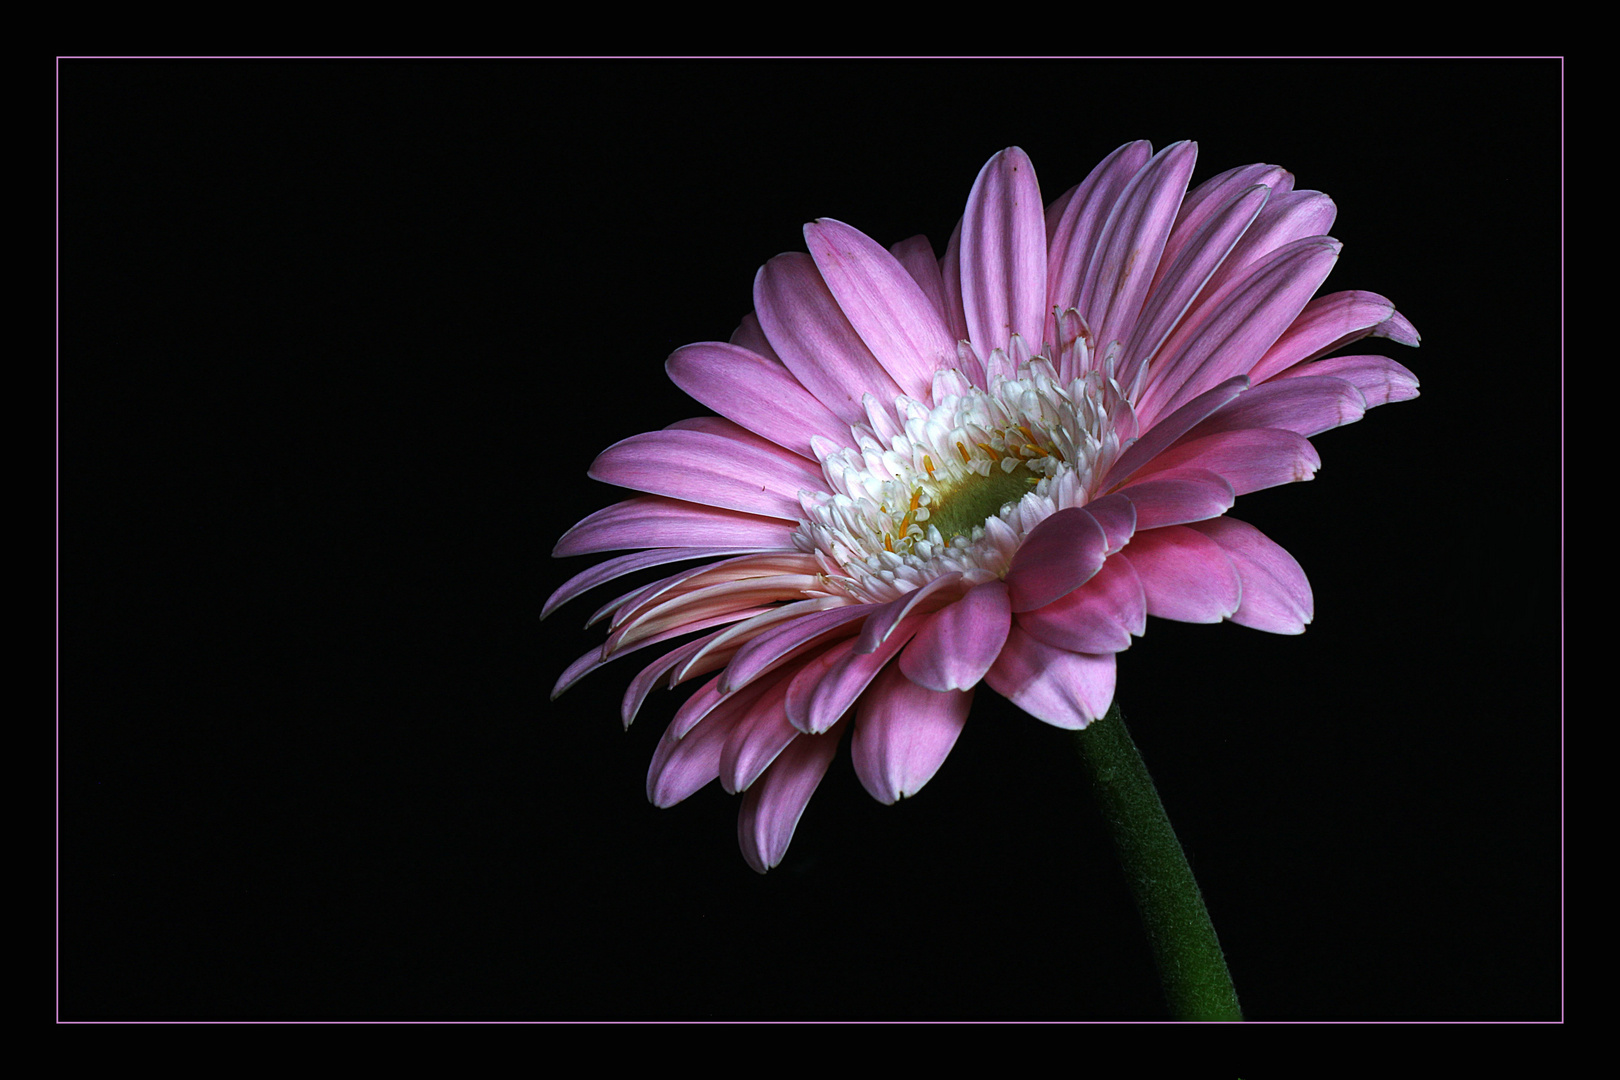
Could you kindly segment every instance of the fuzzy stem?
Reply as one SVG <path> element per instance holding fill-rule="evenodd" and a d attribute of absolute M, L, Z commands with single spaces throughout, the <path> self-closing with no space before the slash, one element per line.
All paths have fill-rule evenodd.
<path fill-rule="evenodd" d="M 1141 757 L 1126 728 L 1117 700 L 1104 717 L 1076 734 L 1076 744 L 1109 829 L 1147 933 L 1173 1017 L 1179 1020 L 1242 1020 L 1237 997 L 1220 946 L 1197 885 Z"/>

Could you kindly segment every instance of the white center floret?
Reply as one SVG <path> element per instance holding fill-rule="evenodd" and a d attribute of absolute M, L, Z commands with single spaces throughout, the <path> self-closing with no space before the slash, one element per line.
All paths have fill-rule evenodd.
<path fill-rule="evenodd" d="M 1051 361 L 1041 356 L 1013 363 L 998 349 L 986 364 L 988 389 L 974 386 L 956 369 L 937 372 L 932 387 L 933 406 L 902 395 L 888 409 L 870 395 L 863 398 L 869 423 L 852 427 L 853 448 L 818 438 L 812 442 L 831 491 L 800 494 L 806 517 L 794 535 L 800 549 L 817 555 L 830 586 L 866 602 L 885 602 L 951 572 L 1003 576 L 1027 532 L 1056 511 L 1086 504 L 1121 447 L 1117 419 L 1131 410 L 1112 375 L 1112 359 L 1094 369 L 1080 346 L 1077 377 L 1062 383 Z"/>

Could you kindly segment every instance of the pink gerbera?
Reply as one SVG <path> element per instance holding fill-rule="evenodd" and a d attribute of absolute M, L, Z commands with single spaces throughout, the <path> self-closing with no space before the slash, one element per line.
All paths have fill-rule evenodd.
<path fill-rule="evenodd" d="M 942 259 L 921 236 L 886 249 L 853 227 L 825 218 L 804 227 L 809 251 L 771 258 L 755 277 L 754 309 L 728 342 L 686 345 L 666 361 L 673 382 L 714 413 L 616 443 L 596 458 L 590 476 L 645 493 L 588 516 L 558 541 L 557 557 L 635 548 L 572 577 L 545 608 L 644 567 L 701 559 L 701 563 L 606 603 L 591 620 L 609 618 L 608 640 L 562 674 L 556 693 L 606 661 L 655 644 L 668 648 L 631 681 L 622 712 L 628 726 L 653 686 L 708 677 L 677 711 L 652 760 L 647 791 L 655 805 L 672 806 L 716 778 L 729 793 L 745 792 L 738 828 L 744 858 L 761 873 L 777 864 L 846 730 L 860 782 L 885 804 L 921 790 L 954 746 L 981 681 L 1045 723 L 1076 730 L 1105 714 L 1115 694 L 1115 657 L 1152 616 L 1298 634 L 1312 618 L 1312 592 L 1296 560 L 1253 527 L 1226 515 L 1239 494 L 1312 477 L 1320 461 L 1308 437 L 1418 392 L 1411 372 L 1383 356 L 1322 356 L 1369 334 L 1416 346 L 1419 335 L 1384 297 L 1356 290 L 1312 298 L 1338 257 L 1330 198 L 1294 188 L 1289 172 L 1263 163 L 1232 169 L 1187 192 L 1197 147 L 1133 142 L 1111 153 L 1085 181 L 1044 208 L 1030 159 L 1017 147 L 999 153 L 982 168 Z"/>

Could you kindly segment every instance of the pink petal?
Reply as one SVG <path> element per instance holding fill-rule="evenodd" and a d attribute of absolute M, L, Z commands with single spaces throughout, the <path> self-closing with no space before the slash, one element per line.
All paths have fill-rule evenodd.
<path fill-rule="evenodd" d="M 1082 729 L 1105 714 L 1113 699 L 1116 670 L 1114 656 L 1073 653 L 1046 645 L 1025 634 L 1015 624 L 998 661 L 986 676 L 986 683 L 1032 717 L 1064 729 Z"/>
<path fill-rule="evenodd" d="M 665 430 L 629 437 L 603 451 L 592 465 L 588 475 L 604 482 L 695 503 L 797 522 L 803 511 L 797 494 L 803 490 L 824 490 L 826 481 L 809 461 L 797 468 L 766 452 L 724 437 L 688 430 Z"/>
<path fill-rule="evenodd" d="M 928 616 L 901 656 L 898 666 L 912 683 L 939 692 L 970 689 L 979 682 L 999 654 L 1011 625 L 1012 614 L 1007 586 L 999 579 L 975 586 L 958 601 Z"/>
<path fill-rule="evenodd" d="M 1274 192 L 1263 211 L 1210 280 L 1206 296 L 1214 296 L 1279 250 L 1304 239 L 1324 237 L 1330 230 L 1335 219 L 1336 209 L 1331 199 L 1319 191 L 1292 190 L 1285 192 Z"/>
<path fill-rule="evenodd" d="M 862 342 L 807 254 L 786 253 L 769 260 L 756 276 L 754 294 L 756 313 L 767 336 L 788 370 L 813 395 L 846 424 L 863 422 L 862 394 L 870 392 L 882 400 L 892 400 L 900 389 Z"/>
<path fill-rule="evenodd" d="M 1269 386 L 1295 378 L 1321 376 L 1337 378 L 1351 383 L 1364 396 L 1366 408 L 1418 397 L 1418 378 L 1403 366 L 1382 356 L 1357 356 L 1332 357 L 1297 365 L 1276 376 Z"/>
<path fill-rule="evenodd" d="M 718 768 L 721 786 L 731 795 L 746 790 L 800 733 L 786 718 L 784 701 L 789 679 L 776 679 L 757 700 L 734 720 L 722 750 Z"/>
<path fill-rule="evenodd" d="M 1132 178 L 1120 197 L 1097 244 L 1077 305 L 1103 348 L 1113 341 L 1124 341 L 1142 309 L 1196 161 L 1197 145 L 1185 140 L 1165 148 Z"/>
<path fill-rule="evenodd" d="M 1394 304 L 1378 294 L 1364 291 L 1343 291 L 1314 298 L 1254 367 L 1252 376 L 1255 381 L 1261 381 L 1304 361 L 1319 357 L 1340 347 L 1367 336 L 1395 314 Z"/>
<path fill-rule="evenodd" d="M 940 262 L 945 309 L 944 314 L 953 339 L 960 343 L 968 340 L 969 334 L 963 303 L 963 293 L 960 257 L 962 223 L 959 219 L 952 233 Z M 974 372 L 963 365 L 962 369 L 977 385 L 981 385 Z"/>
<path fill-rule="evenodd" d="M 1125 362 L 1121 377 L 1128 381 L 1138 364 L 1150 360 L 1176 327 L 1210 278 L 1265 205 L 1271 190 L 1261 184 L 1239 194 L 1207 221 L 1203 229 L 1180 252 L 1165 279 L 1166 285 L 1151 293 L 1122 352 Z"/>
<path fill-rule="evenodd" d="M 1232 616 L 1241 603 L 1241 581 L 1232 561 L 1217 542 L 1186 526 L 1173 526 L 1136 535 L 1122 557 L 1128 558 L 1142 583 L 1149 615 L 1186 622 L 1215 623 Z"/>
<path fill-rule="evenodd" d="M 851 754 L 858 777 L 873 798 L 888 805 L 917 793 L 935 774 L 953 748 L 964 725 L 973 696 L 972 690 L 938 692 L 915 685 L 891 664 L 862 697 L 857 709 Z"/>
<path fill-rule="evenodd" d="M 1278 429 L 1249 429 L 1224 432 L 1181 443 L 1159 455 L 1141 475 L 1144 479 L 1159 472 L 1185 468 L 1206 469 L 1221 476 L 1240 495 L 1282 484 L 1310 480 L 1321 465 L 1319 454 L 1307 438 L 1294 432 Z"/>
<path fill-rule="evenodd" d="M 764 673 L 819 644 L 825 644 L 836 637 L 854 633 L 847 624 L 868 617 L 870 607 L 861 603 L 808 613 L 786 620 L 756 637 L 740 648 L 721 677 L 721 685 L 727 692 L 746 685 Z"/>
<path fill-rule="evenodd" d="M 788 692 L 787 710 L 790 720 L 802 730 L 813 733 L 827 730 L 851 708 L 859 696 L 888 663 L 912 637 L 927 616 L 913 613 L 871 654 L 863 654 L 853 649 L 854 641 L 833 646 L 808 666 L 806 672 L 795 679 Z"/>
<path fill-rule="evenodd" d="M 542 620 L 559 606 L 584 592 L 618 578 L 650 567 L 671 562 L 711 558 L 745 552 L 752 549 L 732 547 L 728 548 L 664 548 L 638 551 L 605 560 L 575 575 L 557 589 L 545 603 L 541 615 Z"/>
<path fill-rule="evenodd" d="M 1243 193 L 1258 185 L 1267 188 L 1274 196 L 1292 190 L 1293 175 L 1276 165 L 1253 164 L 1235 168 L 1210 178 L 1187 193 L 1183 200 L 1153 283 L 1155 291 L 1168 277 L 1171 264 L 1214 215 Z"/>
<path fill-rule="evenodd" d="M 984 359 L 996 348 L 1006 348 L 1013 333 L 1038 343 L 1044 326 L 1047 285 L 1046 233 L 1041 198 L 1032 163 L 1021 149 L 1013 146 L 995 155 L 981 170 L 970 193 L 962 227 L 960 255 L 963 306 L 972 343 Z"/>
<path fill-rule="evenodd" d="M 1274 428 L 1288 430 L 1307 437 L 1360 419 L 1365 413 L 1365 399 L 1352 383 L 1338 378 L 1314 377 L 1282 379 L 1256 386 L 1199 424 L 1187 437 L 1194 439 L 1220 431 L 1254 428 Z"/>
<path fill-rule="evenodd" d="M 1021 612 L 1044 606 L 1080 587 L 1100 569 L 1107 557 L 1108 538 L 1099 521 L 1083 508 L 1069 508 L 1053 514 L 1030 531 L 1013 557 L 1006 579 L 1012 611 Z"/>
<path fill-rule="evenodd" d="M 1017 626 L 1028 636 L 1047 645 L 1071 652 L 1099 654 L 1120 652 L 1129 647 L 1133 635 L 1139 636 L 1145 631 L 1146 599 L 1141 582 L 1128 559 L 1111 558 L 1099 572 L 1081 588 L 1053 603 L 1017 616 Z"/>
<path fill-rule="evenodd" d="M 1194 318 L 1188 317 L 1165 344 L 1159 369 L 1151 375 L 1136 409 L 1146 425 L 1225 381 L 1248 373 L 1290 324 L 1334 266 L 1340 247 L 1337 241 L 1319 238 L 1303 241 L 1277 252 L 1231 283 Z"/>
<path fill-rule="evenodd" d="M 648 495 L 622 501 L 587 516 L 560 538 L 552 553 L 555 558 L 624 548 L 738 546 L 754 549 L 792 549 L 796 523 L 699 505 L 662 496 Z"/>
<path fill-rule="evenodd" d="M 786 747 L 759 781 L 749 787 L 739 815 L 738 826 L 739 841 L 744 857 L 759 874 L 779 864 L 786 852 L 804 809 L 830 764 L 844 729 L 840 725 L 823 735 L 801 735 Z"/>
<path fill-rule="evenodd" d="M 904 618 L 914 611 L 930 611 L 954 600 L 962 575 L 955 572 L 943 574 L 924 585 L 894 600 L 875 608 L 863 626 L 855 647 L 856 653 L 869 654 L 878 649 Z"/>
<path fill-rule="evenodd" d="M 947 337 L 953 343 L 960 338 L 951 331 L 948 321 L 945 287 L 939 260 L 926 236 L 919 235 L 891 246 L 890 252 L 916 283 L 931 306 L 939 315 Z M 954 344 L 949 355 L 954 357 Z"/>
<path fill-rule="evenodd" d="M 1131 500 L 1137 510 L 1137 529 L 1144 531 L 1216 517 L 1230 509 L 1236 499 L 1233 487 L 1222 476 L 1206 469 L 1186 467 L 1154 473 L 1143 479 L 1134 480 L 1117 492 Z"/>
<path fill-rule="evenodd" d="M 727 725 L 717 722 L 700 724 L 683 738 L 675 734 L 673 724 L 663 735 L 650 764 L 647 782 L 647 794 L 650 802 L 661 808 L 668 808 L 682 801 L 718 777 L 720 756 L 728 730 Z"/>
<path fill-rule="evenodd" d="M 776 364 L 781 362 L 765 335 L 755 314 L 750 311 L 741 321 L 728 340 L 729 344 L 739 347 Z"/>
<path fill-rule="evenodd" d="M 669 356 L 665 366 L 670 379 L 691 397 L 743 427 L 814 461 L 809 440 L 817 435 L 836 440 L 848 438 L 849 424 L 836 416 L 798 382 L 780 361 L 773 361 L 733 345 L 710 342 L 685 346 Z"/>
<path fill-rule="evenodd" d="M 1129 498 L 1120 494 L 1109 494 L 1093 500 L 1085 505 L 1084 509 L 1096 519 L 1103 530 L 1106 538 L 1106 553 L 1110 555 L 1122 549 L 1129 541 L 1137 527 L 1136 508 Z"/>
<path fill-rule="evenodd" d="M 1301 634 L 1313 617 L 1313 597 L 1307 578 L 1296 560 L 1285 550 L 1252 526 L 1231 518 L 1222 518 L 1188 526 L 1217 542 L 1230 558 L 1240 577 L 1242 586 L 1241 604 L 1231 618 L 1233 622 L 1256 629 L 1281 634 Z"/>
<path fill-rule="evenodd" d="M 1248 379 L 1239 375 L 1216 387 L 1162 418 L 1122 452 L 1101 484 L 1103 491 L 1112 490 L 1132 477 L 1194 427 L 1247 389 Z"/>
<path fill-rule="evenodd" d="M 846 224 L 823 218 L 803 228 L 809 251 L 828 287 L 863 342 L 903 392 L 919 400 L 926 400 L 935 370 L 950 365 L 956 350 L 942 317 L 912 277 L 891 254 L 867 236 Z"/>
<path fill-rule="evenodd" d="M 1086 180 L 1054 203 L 1047 213 L 1049 265 L 1045 340 L 1055 341 L 1052 309 L 1065 310 L 1077 306 L 1084 277 L 1092 261 L 1097 243 L 1111 213 L 1129 182 L 1152 158 L 1151 144 L 1145 140 L 1123 144 L 1096 166 Z"/>

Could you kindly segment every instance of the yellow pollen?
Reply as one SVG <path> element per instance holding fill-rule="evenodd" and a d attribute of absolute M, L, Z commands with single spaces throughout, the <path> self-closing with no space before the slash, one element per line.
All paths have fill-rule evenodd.
<path fill-rule="evenodd" d="M 931 480 L 934 476 L 934 467 L 930 455 L 925 454 L 923 460 L 925 471 Z"/>
<path fill-rule="evenodd" d="M 964 445 L 961 441 L 957 441 L 955 444 L 964 463 L 968 463 L 970 460 L 970 456 Z"/>

